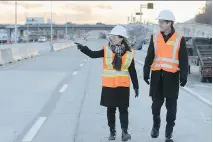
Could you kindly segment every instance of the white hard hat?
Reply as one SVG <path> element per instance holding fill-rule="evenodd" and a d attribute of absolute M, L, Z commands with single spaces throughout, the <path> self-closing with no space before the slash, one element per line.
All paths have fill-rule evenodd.
<path fill-rule="evenodd" d="M 164 10 L 160 12 L 158 16 L 157 20 L 164 20 L 173 21 L 174 22 L 175 21 L 175 17 L 171 11 L 169 10 Z"/>
<path fill-rule="evenodd" d="M 122 26 L 120 25 L 118 25 L 114 27 L 109 34 L 110 35 L 114 35 L 121 36 L 125 38 L 128 38 L 127 30 Z"/>

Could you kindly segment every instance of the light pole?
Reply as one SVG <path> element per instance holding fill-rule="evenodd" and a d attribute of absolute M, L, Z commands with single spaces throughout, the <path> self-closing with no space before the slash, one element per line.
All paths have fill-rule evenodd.
<path fill-rule="evenodd" d="M 51 1 L 51 39 L 50 44 L 51 42 L 50 46 L 51 44 L 52 52 L 53 50 L 52 37 L 52 0 Z"/>
<path fill-rule="evenodd" d="M 128 15 L 127 20 L 127 24 L 129 24 L 130 18 Z"/>
<path fill-rule="evenodd" d="M 51 1 L 51 44 L 52 42 L 52 0 Z"/>
<path fill-rule="evenodd" d="M 142 10 L 142 4 L 140 4 L 140 24 L 142 21 L 141 22 L 142 19 L 142 13 L 143 15 Z"/>
<path fill-rule="evenodd" d="M 15 45 L 17 42 L 17 0 L 15 2 Z"/>
<path fill-rule="evenodd" d="M 66 5 L 66 27 L 65 25 L 66 36 L 67 38 L 67 3 Z"/>
<path fill-rule="evenodd" d="M 27 37 L 29 34 L 29 23 L 27 21 Z M 26 21 L 28 18 L 28 2 L 27 5 L 27 18 Z"/>
<path fill-rule="evenodd" d="M 142 8 L 151 9 L 155 8 L 153 7 L 153 3 L 149 3 L 144 5 L 142 4 L 140 4 L 140 12 L 136 12 L 136 15 L 140 15 L 140 23 L 142 23 L 142 17 L 143 13 L 142 12 Z"/>

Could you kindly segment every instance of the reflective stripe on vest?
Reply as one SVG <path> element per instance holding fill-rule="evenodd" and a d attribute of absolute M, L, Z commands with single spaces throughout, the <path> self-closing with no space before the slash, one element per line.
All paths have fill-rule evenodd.
<path fill-rule="evenodd" d="M 111 77 L 122 76 L 127 76 L 128 78 L 129 74 L 128 70 L 122 71 L 108 70 L 105 69 L 103 72 L 103 76 Z"/>
<path fill-rule="evenodd" d="M 162 67 L 172 69 L 174 67 L 172 65 L 166 64 L 154 64 L 153 67 Z M 177 67 L 177 69 L 178 69 L 178 68 Z"/>
<path fill-rule="evenodd" d="M 156 60 L 156 62 L 161 60 L 162 61 L 169 62 L 173 63 L 173 62 L 177 64 L 179 64 L 179 60 L 175 60 L 174 58 L 174 60 L 169 58 L 164 58 L 166 57 L 158 58 L 158 57 L 154 59 L 155 62 Z"/>
<path fill-rule="evenodd" d="M 179 48 L 179 44 L 182 37 L 180 34 L 177 34 L 177 35 L 174 45 L 172 57 L 173 62 L 171 63 L 175 63 L 176 59 L 175 61 L 177 51 L 179 51 L 177 49 Z M 179 65 L 179 60 L 178 63 Z"/>
<path fill-rule="evenodd" d="M 113 54 L 111 50 L 107 47 L 106 48 L 106 55 L 105 59 L 106 65 L 107 65 L 109 69 L 113 69 L 112 60 L 112 54 Z"/>
<path fill-rule="evenodd" d="M 173 49 L 171 54 L 172 58 L 162 57 L 156 56 L 160 54 L 157 54 L 157 52 L 159 52 L 157 49 L 159 45 L 157 43 L 158 38 L 161 33 L 158 33 L 154 34 L 153 38 L 155 54 L 154 63 L 153 61 L 152 69 L 155 70 L 155 68 L 163 68 L 161 69 L 166 68 L 171 70 L 168 71 L 173 72 L 175 72 L 180 69 L 178 68 L 179 64 L 179 60 L 176 59 L 176 55 L 178 50 L 180 41 L 182 36 L 179 34 L 178 33 L 174 42 L 168 40 L 165 44 L 173 46 Z M 162 61 L 164 63 L 159 63 Z M 165 63 L 166 62 L 168 63 Z"/>
<path fill-rule="evenodd" d="M 126 54 L 127 58 L 126 56 L 126 60 L 122 68 L 123 69 L 128 69 L 128 68 L 130 65 L 132 61 L 134 55 L 134 51 L 132 49 L 132 52 L 127 51 Z"/>
<path fill-rule="evenodd" d="M 157 52 L 157 44 L 158 34 L 160 33 L 156 33 L 156 35 L 155 33 L 153 37 L 154 45 L 155 55 Z"/>

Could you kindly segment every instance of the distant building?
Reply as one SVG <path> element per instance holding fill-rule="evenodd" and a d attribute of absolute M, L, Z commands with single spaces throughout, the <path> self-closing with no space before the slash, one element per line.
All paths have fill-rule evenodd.
<path fill-rule="evenodd" d="M 27 17 L 26 20 L 25 24 L 34 25 L 45 24 L 45 21 L 43 17 Z"/>

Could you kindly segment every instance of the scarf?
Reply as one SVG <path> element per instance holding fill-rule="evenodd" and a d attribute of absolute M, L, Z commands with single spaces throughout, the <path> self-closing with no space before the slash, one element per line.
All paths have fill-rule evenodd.
<path fill-rule="evenodd" d="M 111 45 L 110 48 L 113 52 L 114 54 L 115 52 L 115 56 L 112 62 L 113 68 L 116 70 L 120 71 L 121 69 L 122 61 L 122 57 L 125 53 L 125 51 L 126 51 L 124 46 L 120 45 L 116 45 L 115 47 L 115 45 Z"/>

